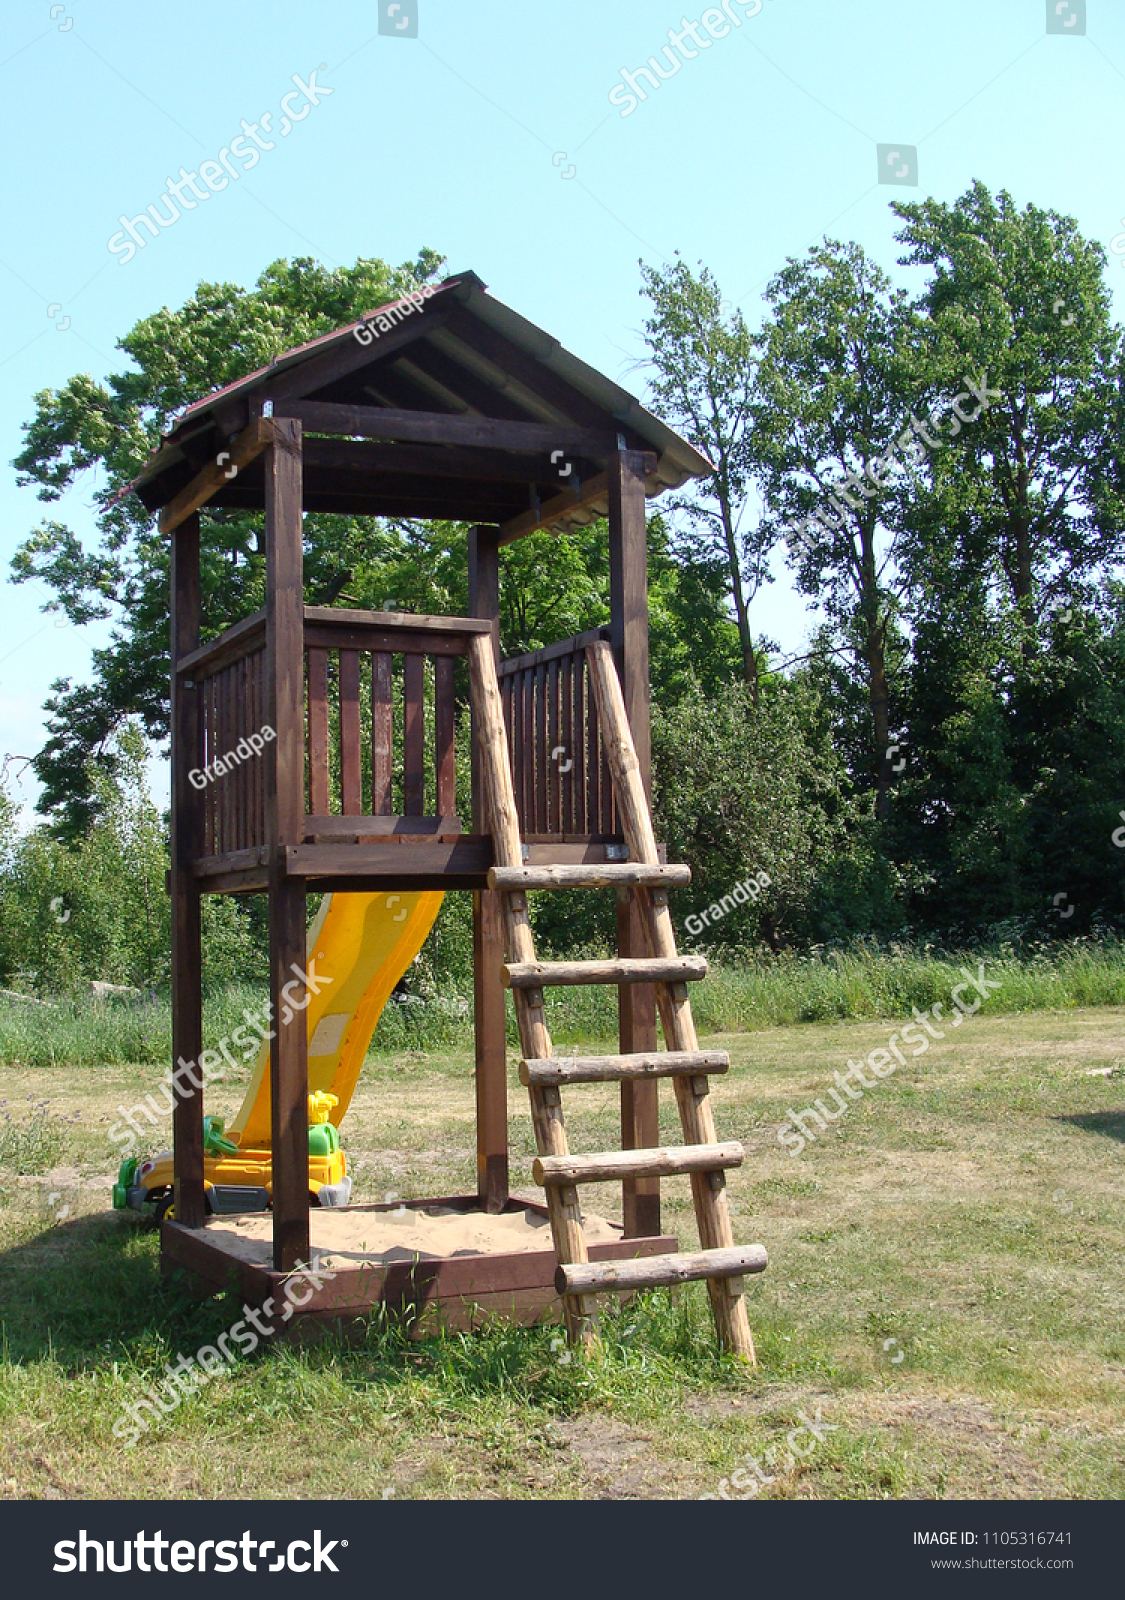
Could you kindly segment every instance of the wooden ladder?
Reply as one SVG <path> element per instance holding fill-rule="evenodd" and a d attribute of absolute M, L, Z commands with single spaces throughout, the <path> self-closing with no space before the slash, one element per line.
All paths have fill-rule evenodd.
<path fill-rule="evenodd" d="M 485 810 L 496 853 L 488 884 L 502 894 L 508 961 L 502 976 L 513 994 L 522 1054 L 520 1080 L 528 1087 L 538 1156 L 533 1169 L 536 1181 L 545 1188 L 567 1330 L 571 1342 L 589 1345 L 594 1339 L 594 1295 L 706 1279 L 721 1346 L 755 1364 L 756 1359 L 745 1307 L 742 1276 L 765 1269 L 768 1260 L 762 1245 L 734 1246 L 723 1171 L 742 1164 L 742 1145 L 717 1141 L 709 1094 L 709 1075 L 730 1069 L 726 1053 L 699 1051 L 686 983 L 706 976 L 706 960 L 678 956 L 668 903 L 668 887 L 691 881 L 688 866 L 662 866 L 610 645 L 599 641 L 587 647 L 586 655 L 621 824 L 630 855 L 628 864 L 525 867 L 491 638 L 476 635 L 469 644 L 472 701 L 477 721 Z M 589 1263 L 577 1189 L 584 1182 L 689 1174 L 702 1250 L 622 1261 Z M 552 985 L 653 983 L 667 1049 L 657 1052 L 589 1058 L 555 1058 L 545 1016 L 544 990 Z M 650 954 L 647 959 L 541 963 L 536 957 L 528 910 L 528 891 L 610 886 L 626 889 L 636 898 Z M 684 1146 L 571 1155 L 561 1108 L 562 1085 L 671 1077 L 681 1118 Z"/>

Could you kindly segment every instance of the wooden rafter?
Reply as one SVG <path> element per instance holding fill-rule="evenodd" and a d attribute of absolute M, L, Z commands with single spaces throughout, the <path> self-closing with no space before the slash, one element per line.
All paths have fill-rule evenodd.
<path fill-rule="evenodd" d="M 271 421 L 259 417 L 254 419 L 230 444 L 228 449 L 218 453 L 215 460 L 203 468 L 163 509 L 160 516 L 160 532 L 168 534 L 205 504 L 245 466 L 255 459 L 274 439 Z"/>

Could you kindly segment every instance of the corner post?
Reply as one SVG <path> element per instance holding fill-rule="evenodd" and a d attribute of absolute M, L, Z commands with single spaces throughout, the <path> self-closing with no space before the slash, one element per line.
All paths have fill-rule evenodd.
<path fill-rule="evenodd" d="M 186 517 L 171 533 L 171 782 L 172 804 L 171 849 L 172 1043 L 175 1072 L 183 1061 L 195 1071 L 174 1080 L 174 1218 L 189 1228 L 203 1228 L 206 1215 L 204 1186 L 203 1091 L 198 1059 L 202 1052 L 202 988 L 201 895 L 191 867 L 202 853 L 203 827 L 202 797 L 189 782 L 190 771 L 203 765 L 199 690 L 186 687 L 177 670 L 177 661 L 199 646 L 201 612 L 199 512 Z"/>
<path fill-rule="evenodd" d="M 504 925 L 499 893 L 489 890 L 473 891 L 474 1020 L 478 1195 L 486 1213 L 501 1213 L 509 1196 L 509 1162 L 506 1049 L 506 997 L 499 973 L 504 960 Z M 469 615 L 491 620 L 494 657 L 499 666 L 499 528 L 478 526 L 470 531 L 468 543 Z M 474 707 L 472 735 L 472 832 L 477 835 L 487 830 L 478 739 L 477 718 Z"/>
<path fill-rule="evenodd" d="M 645 475 L 643 453 L 619 448 L 608 460 L 611 641 L 647 801 L 651 802 L 651 743 Z M 621 1125 L 624 1150 L 659 1145 L 657 1083 L 640 1081 L 621 1084 Z M 657 1048 L 655 993 L 651 986 L 619 986 L 619 1047 L 623 1054 Z M 627 1239 L 661 1234 L 659 1179 L 643 1178 L 623 1181 L 624 1234 Z M 643 923 L 631 895 L 619 896 L 617 911 L 617 948 L 622 957 L 646 955 Z"/>
<path fill-rule="evenodd" d="M 277 736 L 268 744 L 266 821 L 269 853 L 270 965 L 271 1022 L 275 1033 L 270 1060 L 273 1229 L 274 1270 L 289 1271 L 309 1258 L 307 1027 L 304 1008 L 308 1000 L 302 976 L 306 965 L 305 880 L 286 875 L 286 847 L 300 843 L 304 832 L 304 648 L 302 486 L 302 427 L 297 420 L 280 418 L 272 422 L 273 440 L 265 459 L 267 572 L 266 690 L 267 716 Z"/>

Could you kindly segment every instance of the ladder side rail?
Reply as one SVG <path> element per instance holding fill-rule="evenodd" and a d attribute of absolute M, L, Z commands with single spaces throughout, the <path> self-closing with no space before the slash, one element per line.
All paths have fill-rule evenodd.
<path fill-rule="evenodd" d="M 588 667 L 615 790 L 620 824 L 633 859 L 652 866 L 658 863 L 656 840 L 611 648 L 599 642 L 587 646 Z M 732 1249 L 734 1242 L 723 1172 L 692 1174 L 691 1183 L 701 1244 L 704 1249 Z M 740 1280 L 707 1279 L 716 1328 L 723 1347 L 757 1364 Z M 672 1078 L 686 1145 L 718 1143 L 706 1076 Z M 698 1042 L 686 983 L 656 985 L 657 1000 L 667 1049 L 678 1052 L 697 1052 Z M 634 888 L 652 955 L 661 960 L 676 957 L 676 945 L 666 889 Z"/>
<path fill-rule="evenodd" d="M 497 866 L 510 868 L 523 866 L 517 807 L 507 752 L 507 740 L 491 639 L 477 636 L 469 640 L 470 691 L 477 722 L 481 774 L 489 829 L 492 835 Z M 547 1202 L 556 1257 L 560 1264 L 586 1264 L 588 1258 L 577 1187 L 569 1183 L 547 1191 Z M 533 1087 L 530 1092 L 533 1125 L 539 1156 L 569 1156 L 559 1090 L 556 1086 Z M 544 1010 L 542 989 L 515 991 L 515 1007 L 524 1058 L 550 1058 L 554 1052 Z M 509 963 L 533 963 L 536 957 L 525 891 L 505 891 L 502 896 Z M 595 1301 L 580 1294 L 567 1294 L 562 1302 L 570 1341 L 589 1346 L 593 1339 Z"/>

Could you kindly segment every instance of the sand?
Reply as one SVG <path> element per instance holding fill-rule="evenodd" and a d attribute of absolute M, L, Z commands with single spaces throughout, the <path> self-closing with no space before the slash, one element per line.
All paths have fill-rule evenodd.
<path fill-rule="evenodd" d="M 343 1208 L 310 1211 L 310 1248 L 322 1267 L 330 1270 L 375 1261 L 427 1260 L 494 1253 L 548 1251 L 553 1249 L 548 1219 L 530 1211 L 491 1216 L 479 1211 L 465 1212 L 436 1207 L 415 1210 L 402 1207 L 392 1211 L 368 1211 Z M 207 1220 L 207 1238 L 245 1262 L 266 1266 L 271 1264 L 272 1217 L 265 1213 L 237 1216 L 216 1216 Z M 622 1229 L 597 1215 L 584 1216 L 584 1232 L 589 1243 L 620 1240 Z"/>

